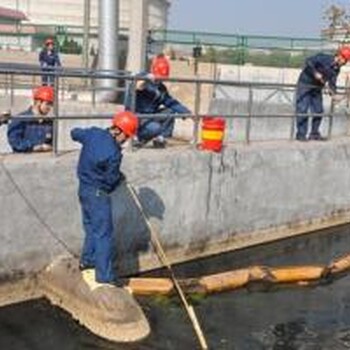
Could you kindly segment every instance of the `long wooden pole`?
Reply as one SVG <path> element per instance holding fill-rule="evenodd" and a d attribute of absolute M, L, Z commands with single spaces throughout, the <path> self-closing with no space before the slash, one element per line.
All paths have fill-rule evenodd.
<path fill-rule="evenodd" d="M 168 270 L 176 290 L 179 296 L 192 323 L 193 327 L 202 349 L 207 350 L 208 346 L 203 332 L 200 325 L 197 317 L 194 310 L 193 306 L 189 304 L 183 291 L 175 275 L 172 267 L 159 240 L 158 234 L 153 225 L 152 225 L 148 216 L 144 210 L 140 201 L 138 195 L 133 187 L 130 183 L 127 183 L 127 186 L 149 230 L 151 235 L 151 241 L 158 256 L 161 262 Z"/>

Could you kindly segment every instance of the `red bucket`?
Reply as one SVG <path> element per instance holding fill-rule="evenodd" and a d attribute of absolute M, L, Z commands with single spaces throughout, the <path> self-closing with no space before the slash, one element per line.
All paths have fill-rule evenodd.
<path fill-rule="evenodd" d="M 205 117 L 202 119 L 201 132 L 201 140 L 200 149 L 204 150 L 208 150 L 216 152 L 221 152 L 223 146 L 224 134 L 226 123 L 225 119 L 216 117 Z"/>

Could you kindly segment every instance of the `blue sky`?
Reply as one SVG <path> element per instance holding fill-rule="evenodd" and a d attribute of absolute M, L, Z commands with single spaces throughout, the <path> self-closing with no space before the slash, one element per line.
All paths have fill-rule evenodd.
<path fill-rule="evenodd" d="M 350 0 L 231 0 L 171 0 L 172 4 L 170 8 L 169 28 L 174 29 L 200 31 L 246 34 L 287 36 L 306 37 L 319 37 L 321 29 L 324 27 L 326 22 L 322 19 L 324 10 L 333 4 L 346 6 L 350 14 Z"/>

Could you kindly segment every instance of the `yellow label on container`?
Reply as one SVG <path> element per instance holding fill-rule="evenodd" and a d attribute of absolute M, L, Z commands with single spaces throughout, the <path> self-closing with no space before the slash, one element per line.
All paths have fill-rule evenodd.
<path fill-rule="evenodd" d="M 202 140 L 208 140 L 219 141 L 223 140 L 224 135 L 223 131 L 207 130 L 202 130 L 201 134 Z"/>

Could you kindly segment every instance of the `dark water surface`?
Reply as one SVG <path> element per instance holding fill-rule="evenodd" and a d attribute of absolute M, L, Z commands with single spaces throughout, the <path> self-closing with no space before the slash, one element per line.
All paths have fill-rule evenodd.
<path fill-rule="evenodd" d="M 265 350 L 333 350 L 350 349 L 350 274 L 330 284 L 304 288 L 297 287 L 268 289 L 258 286 L 238 291 L 192 300 L 211 349 Z M 164 349 L 198 349 L 197 343 L 186 315 L 176 299 L 147 298 L 140 301 L 151 325 L 152 333 L 145 341 L 135 344 L 117 344 L 108 342 L 93 335 L 70 318 L 68 314 L 42 300 L 24 303 L 0 309 L 0 350 L 74 350 L 101 349 L 128 350 Z M 350 226 L 341 226 L 334 229 L 236 252 L 209 259 L 205 259 L 175 268 L 178 276 L 194 276 L 248 266 L 254 264 L 264 264 L 272 266 L 282 265 L 327 264 L 330 260 L 350 252 Z"/>

